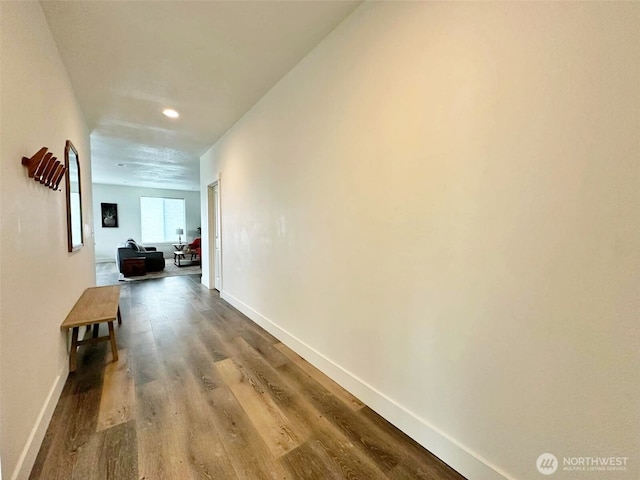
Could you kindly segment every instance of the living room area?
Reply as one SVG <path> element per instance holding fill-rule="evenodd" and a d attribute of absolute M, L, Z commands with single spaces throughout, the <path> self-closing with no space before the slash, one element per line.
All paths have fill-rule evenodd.
<path fill-rule="evenodd" d="M 123 184 L 110 184 L 93 182 L 94 233 L 97 285 L 108 285 L 166 277 L 188 275 L 201 275 L 200 248 L 200 192 L 193 187 L 188 190 L 142 187 Z"/>

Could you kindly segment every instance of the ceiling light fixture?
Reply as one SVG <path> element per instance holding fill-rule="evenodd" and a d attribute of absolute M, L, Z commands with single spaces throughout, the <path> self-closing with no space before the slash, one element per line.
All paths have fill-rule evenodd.
<path fill-rule="evenodd" d="M 116 166 L 120 167 L 124 167 L 127 165 L 123 163 L 117 163 Z"/>
<path fill-rule="evenodd" d="M 178 118 L 179 116 L 179 114 L 176 110 L 167 108 L 168 109 L 164 109 L 162 113 L 166 116 L 170 118 Z"/>

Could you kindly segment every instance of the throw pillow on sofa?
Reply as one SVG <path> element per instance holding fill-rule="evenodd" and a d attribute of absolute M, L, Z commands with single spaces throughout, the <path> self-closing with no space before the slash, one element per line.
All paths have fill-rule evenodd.
<path fill-rule="evenodd" d="M 136 251 L 143 252 L 147 251 L 146 248 L 140 245 L 133 239 L 128 239 L 126 244 L 128 248 L 130 248 Z"/>

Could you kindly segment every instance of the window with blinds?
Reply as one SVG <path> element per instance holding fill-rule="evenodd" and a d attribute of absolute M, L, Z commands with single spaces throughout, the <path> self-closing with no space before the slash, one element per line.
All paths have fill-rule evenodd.
<path fill-rule="evenodd" d="M 141 243 L 170 243 L 178 241 L 177 229 L 182 229 L 186 232 L 185 200 L 177 198 L 145 197 L 141 197 Z"/>

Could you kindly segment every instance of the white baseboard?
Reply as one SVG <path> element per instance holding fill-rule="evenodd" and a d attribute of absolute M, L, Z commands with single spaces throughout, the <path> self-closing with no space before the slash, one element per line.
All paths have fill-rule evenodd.
<path fill-rule="evenodd" d="M 474 480 L 515 480 L 515 479 L 450 436 L 407 409 L 383 393 L 334 362 L 318 351 L 258 312 L 223 289 L 221 297 L 263 328 L 273 335 L 371 408 L 443 461 L 467 478 Z"/>
<path fill-rule="evenodd" d="M 43 440 L 66 381 L 68 374 L 68 365 L 65 363 L 63 370 L 56 378 L 47 396 L 22 452 L 15 468 L 10 478 L 12 480 L 28 480 Z"/>
<path fill-rule="evenodd" d="M 115 257 L 105 257 L 103 258 L 96 258 L 95 263 L 115 263 Z"/>

